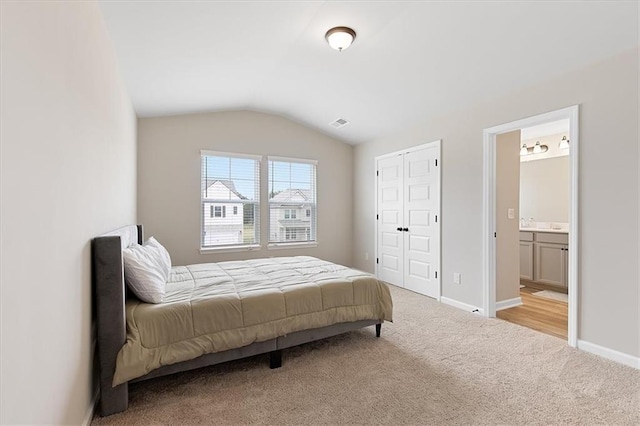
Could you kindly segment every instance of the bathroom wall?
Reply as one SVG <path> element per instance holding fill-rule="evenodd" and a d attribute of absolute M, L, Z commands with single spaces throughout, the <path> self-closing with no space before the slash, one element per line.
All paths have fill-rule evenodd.
<path fill-rule="evenodd" d="M 520 130 L 496 135 L 496 229 L 497 233 L 496 244 L 496 302 L 512 299 L 519 297 L 520 274 L 519 253 L 519 191 L 520 157 L 519 153 L 520 147 Z M 508 214 L 510 209 L 514 209 L 511 219 Z"/>

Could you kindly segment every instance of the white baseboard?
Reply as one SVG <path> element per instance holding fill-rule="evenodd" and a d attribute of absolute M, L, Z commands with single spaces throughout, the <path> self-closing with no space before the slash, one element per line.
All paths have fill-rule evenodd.
<path fill-rule="evenodd" d="M 578 340 L 577 345 L 578 349 L 582 350 L 625 365 L 632 367 L 636 369 L 640 369 L 640 357 L 637 357 L 627 354 L 589 342 L 581 340 Z"/>
<path fill-rule="evenodd" d="M 449 298 L 442 296 L 441 295 L 440 302 L 457 308 L 469 312 L 476 313 L 483 316 L 483 309 L 472 305 Z"/>
<path fill-rule="evenodd" d="M 94 390 L 93 395 L 91 401 L 84 418 L 82 424 L 84 426 L 90 426 L 93 418 L 94 417 L 95 409 L 96 408 L 99 395 L 99 387 L 98 387 Z"/>
<path fill-rule="evenodd" d="M 509 299 L 497 302 L 496 303 L 496 311 L 498 311 L 515 307 L 523 305 L 521 297 L 517 297 L 515 298 Z"/>

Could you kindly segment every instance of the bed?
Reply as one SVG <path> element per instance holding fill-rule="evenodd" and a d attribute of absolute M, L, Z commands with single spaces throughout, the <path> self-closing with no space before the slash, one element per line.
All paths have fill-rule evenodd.
<path fill-rule="evenodd" d="M 92 273 L 96 304 L 97 346 L 100 375 L 100 414 L 104 416 L 127 410 L 129 383 L 264 353 L 270 353 L 270 368 L 281 367 L 283 349 L 368 326 L 376 326 L 376 336 L 380 337 L 381 323 L 392 320 L 392 301 L 387 285 L 369 274 L 308 256 L 282 257 L 173 267 L 166 288 L 166 296 L 161 304 L 144 303 L 128 292 L 124 282 L 122 250 L 134 244 L 143 242 L 143 227 L 131 225 L 95 238 L 92 242 Z"/>

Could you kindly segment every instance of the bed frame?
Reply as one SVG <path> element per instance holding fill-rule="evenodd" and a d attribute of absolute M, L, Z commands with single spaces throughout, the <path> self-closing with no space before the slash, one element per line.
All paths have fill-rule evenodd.
<path fill-rule="evenodd" d="M 124 411 L 128 408 L 128 382 L 112 388 L 112 383 L 116 365 L 116 357 L 126 340 L 126 320 L 125 303 L 128 295 L 124 280 L 122 249 L 134 243 L 143 244 L 143 225 L 130 225 L 92 239 L 92 279 L 95 299 L 97 332 L 97 346 L 100 386 L 100 399 L 99 412 L 102 417 Z M 376 337 L 380 336 L 382 322 L 378 320 L 363 320 L 296 332 L 269 340 L 222 352 L 203 355 L 195 359 L 161 367 L 152 371 L 146 375 L 131 381 L 135 382 L 252 356 L 265 353 L 270 353 L 270 368 L 279 368 L 282 363 L 282 349 L 314 341 L 372 325 L 376 326 Z"/>

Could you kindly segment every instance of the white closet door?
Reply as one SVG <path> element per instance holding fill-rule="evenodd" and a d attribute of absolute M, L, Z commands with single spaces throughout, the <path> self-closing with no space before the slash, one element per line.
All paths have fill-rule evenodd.
<path fill-rule="evenodd" d="M 439 233 L 439 227 L 436 221 L 439 207 L 439 172 L 436 165 L 439 158 L 439 147 L 430 147 L 425 149 L 409 152 L 404 155 L 404 233 L 404 287 L 416 292 L 439 299 L 440 295 L 440 278 L 438 274 L 440 238 Z"/>
<path fill-rule="evenodd" d="M 403 227 L 403 156 L 399 155 L 378 160 L 377 168 L 378 190 L 377 198 L 378 202 L 378 234 L 377 238 L 378 274 L 379 279 L 398 286 L 403 286 L 403 231 L 398 229 Z"/>

